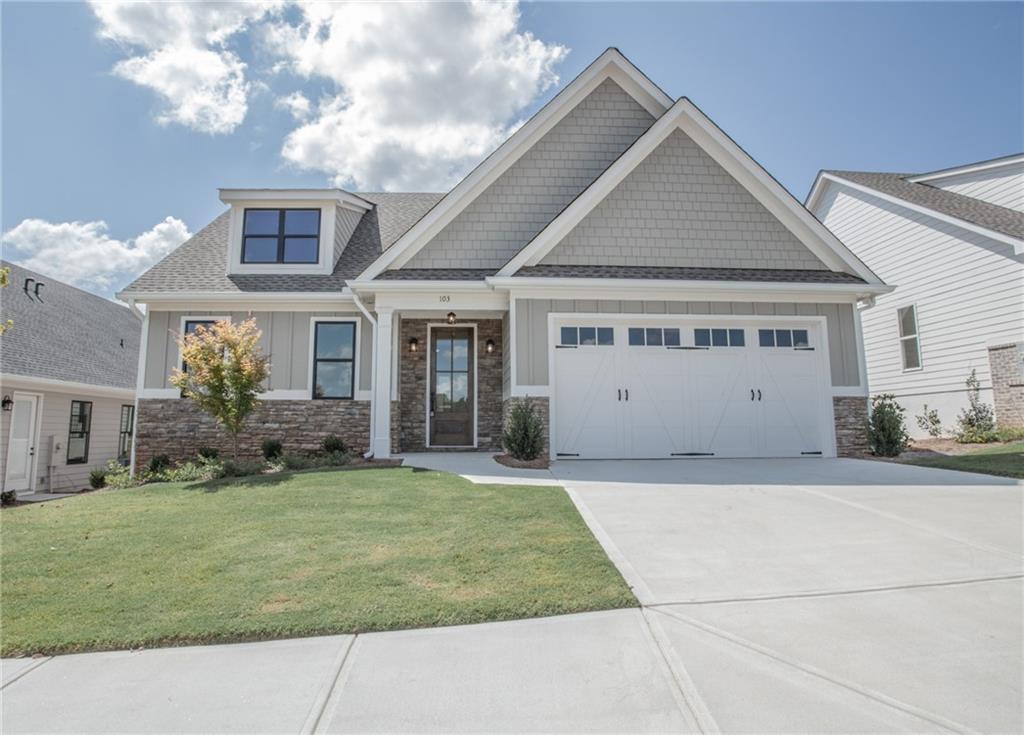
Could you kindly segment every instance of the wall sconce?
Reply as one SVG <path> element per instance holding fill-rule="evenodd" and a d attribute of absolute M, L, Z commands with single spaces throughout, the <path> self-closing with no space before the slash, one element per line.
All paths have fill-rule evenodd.
<path fill-rule="evenodd" d="M 455 324 L 456 322 L 456 314 L 453 312 L 449 312 L 447 315 L 447 323 L 450 324 Z"/>
<path fill-rule="evenodd" d="M 414 353 L 418 351 L 419 344 L 417 337 L 411 337 L 408 343 L 409 352 Z"/>
<path fill-rule="evenodd" d="M 0 403 L 0 407 L 2 407 L 2 410 L 6 412 L 12 410 L 13 405 L 13 401 L 10 395 L 4 395 Z"/>
<path fill-rule="evenodd" d="M 495 346 L 495 342 L 491 339 L 487 339 L 485 345 L 485 349 L 486 353 L 490 354 L 494 352 Z"/>

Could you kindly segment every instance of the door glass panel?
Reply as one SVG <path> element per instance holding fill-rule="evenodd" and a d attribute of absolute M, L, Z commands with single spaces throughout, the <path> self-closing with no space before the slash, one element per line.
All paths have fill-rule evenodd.
<path fill-rule="evenodd" d="M 453 373 L 451 377 L 452 385 L 452 406 L 458 408 L 462 408 L 466 406 L 468 401 L 468 373 Z"/>
<path fill-rule="evenodd" d="M 793 347 L 809 347 L 808 330 L 792 330 L 793 340 Z"/>
<path fill-rule="evenodd" d="M 664 346 L 680 346 L 681 344 L 680 330 L 677 328 L 666 328 L 664 331 Z"/>
<path fill-rule="evenodd" d="M 694 329 L 694 344 L 699 347 L 711 347 L 711 334 L 710 329 Z"/>
<path fill-rule="evenodd" d="M 450 371 L 452 368 L 452 339 L 438 338 L 436 342 L 436 361 L 435 363 L 437 371 Z"/>
<path fill-rule="evenodd" d="M 745 339 L 744 330 L 740 329 L 729 329 L 729 345 L 735 347 L 740 347 L 745 346 Z"/>
<path fill-rule="evenodd" d="M 662 330 L 657 328 L 647 328 L 646 333 L 646 342 L 648 346 L 662 346 Z"/>
<path fill-rule="evenodd" d="M 451 407 L 452 377 L 450 373 L 439 373 L 436 374 L 436 410 L 445 410 Z"/>
<path fill-rule="evenodd" d="M 645 330 L 642 328 L 628 328 L 628 344 L 631 346 L 643 346 L 645 343 Z"/>
<path fill-rule="evenodd" d="M 560 344 L 565 345 L 578 345 L 578 336 L 576 327 L 561 327 L 561 337 Z"/>
<path fill-rule="evenodd" d="M 775 334 L 774 330 L 768 329 L 759 329 L 759 343 L 761 347 L 775 347 Z"/>
<path fill-rule="evenodd" d="M 456 371 L 464 371 L 468 370 L 468 340 L 464 338 L 452 339 L 452 369 Z"/>
<path fill-rule="evenodd" d="M 580 345 L 596 345 L 596 329 L 593 327 L 579 327 L 579 337 Z"/>
<path fill-rule="evenodd" d="M 598 345 L 603 346 L 610 346 L 614 344 L 614 330 L 610 327 L 601 327 L 597 329 Z"/>
<path fill-rule="evenodd" d="M 728 346 L 727 330 L 723 329 L 711 329 L 712 341 L 712 346 Z"/>

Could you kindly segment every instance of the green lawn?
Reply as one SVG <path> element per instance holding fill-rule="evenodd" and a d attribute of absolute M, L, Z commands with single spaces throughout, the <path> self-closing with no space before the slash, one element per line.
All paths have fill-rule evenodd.
<path fill-rule="evenodd" d="M 1024 478 L 1024 442 L 1015 442 L 984 448 L 968 454 L 917 458 L 905 460 L 910 464 L 1017 478 Z"/>
<path fill-rule="evenodd" d="M 237 481 L 152 485 L 18 507 L 2 511 L 0 652 L 11 655 L 282 637 L 469 623 L 632 606 L 637 602 L 564 493 L 557 487 L 479 486 L 445 473 L 398 469 L 303 473 Z"/>

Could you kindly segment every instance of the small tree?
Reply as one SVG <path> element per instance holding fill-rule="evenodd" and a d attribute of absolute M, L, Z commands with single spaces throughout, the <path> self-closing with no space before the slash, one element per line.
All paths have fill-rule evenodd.
<path fill-rule="evenodd" d="M 943 430 L 937 409 L 929 409 L 927 404 L 923 405 L 922 413 L 915 417 L 918 427 L 932 437 L 936 438 L 942 436 Z"/>
<path fill-rule="evenodd" d="M 535 460 L 543 450 L 544 439 L 543 432 L 543 425 L 531 404 L 525 401 L 519 401 L 513 405 L 506 428 L 503 434 L 503 443 L 509 454 L 515 459 L 523 461 Z"/>
<path fill-rule="evenodd" d="M 872 451 L 876 456 L 893 457 L 898 456 L 906 449 L 909 437 L 905 429 L 904 415 L 905 409 L 896 403 L 892 394 L 881 394 L 872 398 L 872 405 L 868 428 Z"/>
<path fill-rule="evenodd" d="M 197 326 L 195 333 L 180 335 L 177 339 L 185 369 L 175 369 L 170 382 L 222 426 L 233 440 L 233 458 L 238 459 L 238 436 L 246 419 L 258 405 L 258 395 L 269 373 L 268 361 L 257 346 L 261 334 L 252 318 L 237 324 L 226 321 L 215 322 L 211 327 Z"/>
<path fill-rule="evenodd" d="M 961 442 L 979 442 L 990 441 L 988 435 L 996 429 L 992 407 L 982 401 L 980 397 L 980 382 L 976 376 L 976 370 L 972 370 L 966 381 L 967 393 L 969 404 L 968 408 L 961 410 L 957 420 L 958 425 L 957 440 Z"/>
<path fill-rule="evenodd" d="M 10 267 L 2 267 L 0 270 L 0 289 L 5 288 L 9 285 L 10 279 Z M 8 319 L 4 321 L 0 321 L 0 335 L 2 335 L 13 326 L 12 320 Z"/>

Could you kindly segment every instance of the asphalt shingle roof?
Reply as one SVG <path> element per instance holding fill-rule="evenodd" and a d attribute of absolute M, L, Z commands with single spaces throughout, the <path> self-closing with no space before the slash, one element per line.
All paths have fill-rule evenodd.
<path fill-rule="evenodd" d="M 864 186 L 903 200 L 1018 239 L 1024 239 L 1024 213 L 922 183 L 909 182 L 907 178 L 922 174 L 908 174 L 830 170 L 823 172 Z"/>
<path fill-rule="evenodd" d="M 443 197 L 441 193 L 357 193 L 361 197 L 374 204 L 374 208 L 363 215 L 332 273 L 328 275 L 270 274 L 227 275 L 226 270 L 228 241 L 229 215 L 226 211 L 120 292 L 127 296 L 142 292 L 250 292 L 339 291 L 345 287 L 345 281 L 356 277 Z"/>
<path fill-rule="evenodd" d="M 833 283 L 865 283 L 860 277 L 843 272 L 819 270 L 674 267 L 567 265 L 538 265 L 521 268 L 515 275 L 521 277 L 601 278 L 628 279 L 774 282 Z"/>
<path fill-rule="evenodd" d="M 141 330 L 141 321 L 126 307 L 14 264 L 2 263 L 11 269 L 10 285 L 0 292 L 0 320 L 13 320 L 13 326 L 0 337 L 0 373 L 124 388 L 135 388 Z M 27 294 L 24 287 L 26 277 L 43 284 L 37 301 L 32 288 Z"/>

